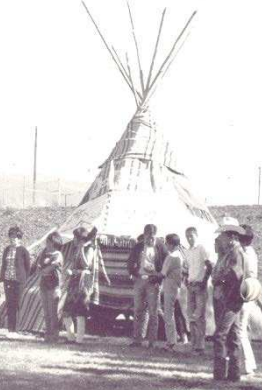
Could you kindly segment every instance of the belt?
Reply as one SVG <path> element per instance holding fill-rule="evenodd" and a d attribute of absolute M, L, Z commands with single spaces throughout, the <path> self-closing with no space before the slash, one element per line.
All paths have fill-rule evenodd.
<path fill-rule="evenodd" d="M 149 279 L 149 275 L 139 275 L 140 278 L 144 280 L 148 280 Z"/>

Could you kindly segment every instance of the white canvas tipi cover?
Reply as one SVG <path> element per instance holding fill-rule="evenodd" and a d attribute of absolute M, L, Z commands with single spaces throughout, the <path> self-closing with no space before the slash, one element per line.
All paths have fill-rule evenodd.
<path fill-rule="evenodd" d="M 185 229 L 190 226 L 196 226 L 203 234 L 212 233 L 216 224 L 204 202 L 196 197 L 191 190 L 189 181 L 184 174 L 178 171 L 174 153 L 165 137 L 151 117 L 150 110 L 148 108 L 138 110 L 128 125 L 123 135 L 117 143 L 107 160 L 102 164 L 100 172 L 88 190 L 80 204 L 60 229 L 61 234 L 71 237 L 73 229 L 82 225 L 88 229 L 92 226 L 96 226 L 100 234 L 106 235 L 137 237 L 142 231 L 145 224 L 152 223 L 157 224 L 159 237 L 175 231 L 183 238 Z"/>

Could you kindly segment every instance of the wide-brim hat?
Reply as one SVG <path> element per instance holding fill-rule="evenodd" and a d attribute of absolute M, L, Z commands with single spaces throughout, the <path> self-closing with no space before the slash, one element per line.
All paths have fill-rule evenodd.
<path fill-rule="evenodd" d="M 258 279 L 250 277 L 245 279 L 244 279 L 242 283 L 240 288 L 240 292 L 242 299 L 246 302 L 253 301 L 258 299 L 261 293 L 261 284 Z"/>
<path fill-rule="evenodd" d="M 227 224 L 219 227 L 216 231 L 216 233 L 231 232 L 236 233 L 242 236 L 243 235 L 245 235 L 245 230 L 240 226 L 228 224 Z"/>
<path fill-rule="evenodd" d="M 242 236 L 246 234 L 245 229 L 239 225 L 239 223 L 237 219 L 232 217 L 226 216 L 224 217 L 223 217 L 221 226 L 216 230 L 216 233 L 231 232 L 236 233 Z"/>

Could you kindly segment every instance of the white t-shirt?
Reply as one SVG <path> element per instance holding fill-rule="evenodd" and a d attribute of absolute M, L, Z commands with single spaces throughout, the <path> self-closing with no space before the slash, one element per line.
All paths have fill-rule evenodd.
<path fill-rule="evenodd" d="M 209 255 L 203 245 L 199 244 L 194 247 L 191 247 L 185 251 L 185 259 L 183 267 L 188 273 L 188 281 L 189 283 L 194 282 L 201 282 L 203 279 L 205 275 L 206 268 L 205 263 L 206 260 L 210 260 Z"/>
<path fill-rule="evenodd" d="M 150 246 L 147 246 L 145 245 L 143 250 L 141 254 L 141 259 L 139 273 L 141 275 L 149 275 L 155 272 L 155 248 Z"/>
<path fill-rule="evenodd" d="M 165 276 L 163 283 L 163 286 L 164 290 L 169 287 L 170 284 L 176 288 L 181 287 L 182 275 L 182 267 L 183 259 L 181 253 L 177 250 L 173 252 L 168 254 L 165 259 L 162 269 L 161 273 Z"/>
<path fill-rule="evenodd" d="M 253 277 L 257 278 L 258 272 L 258 258 L 256 253 L 252 246 L 246 246 L 248 247 L 244 247 L 244 251 L 247 256 L 247 262 L 245 262 L 245 272 L 247 277 Z"/>

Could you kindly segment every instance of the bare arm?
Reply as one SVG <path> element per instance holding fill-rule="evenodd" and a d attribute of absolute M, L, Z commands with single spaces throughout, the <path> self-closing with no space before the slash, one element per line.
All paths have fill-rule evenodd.
<path fill-rule="evenodd" d="M 188 282 L 189 270 L 189 266 L 187 258 L 185 257 L 183 262 L 182 265 L 182 279 L 185 285 L 188 286 Z"/>
<path fill-rule="evenodd" d="M 100 249 L 98 246 L 97 251 L 99 253 L 97 253 L 99 260 L 99 265 L 102 273 L 108 285 L 111 285 L 111 282 L 108 276 L 105 266 L 102 254 Z"/>
<path fill-rule="evenodd" d="M 204 288 L 206 288 L 208 280 L 211 275 L 213 267 L 213 266 L 210 260 L 205 260 L 205 272 L 204 277 L 201 283 L 201 287 Z"/>
<path fill-rule="evenodd" d="M 84 248 L 82 248 L 81 255 L 82 253 L 82 258 L 84 265 L 84 267 L 90 270 L 91 269 L 92 269 L 94 257 L 94 249 L 91 247 L 90 246 L 85 254 Z"/>
<path fill-rule="evenodd" d="M 161 272 L 161 274 L 164 276 L 162 277 L 166 277 L 169 271 L 169 266 L 168 255 L 167 255 L 164 261 L 163 266 Z"/>

